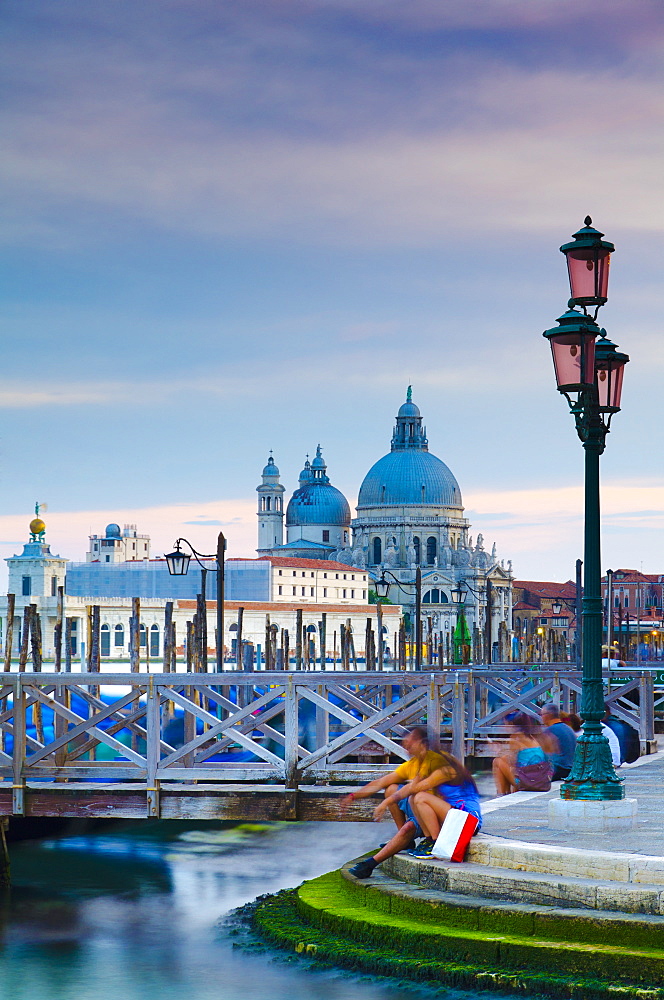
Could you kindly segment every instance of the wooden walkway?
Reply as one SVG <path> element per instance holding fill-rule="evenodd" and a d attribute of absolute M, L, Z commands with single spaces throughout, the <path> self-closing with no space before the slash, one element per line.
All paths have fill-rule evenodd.
<path fill-rule="evenodd" d="M 512 664 L 474 670 L 383 673 L 370 672 L 302 672 L 139 674 L 5 673 L 0 690 L 0 815 L 247 820 L 340 819 L 339 799 L 351 788 L 391 769 L 406 756 L 398 742 L 410 725 L 423 724 L 459 757 L 488 755 L 490 743 L 507 736 L 506 715 L 517 710 L 537 715 L 539 705 L 552 698 L 570 711 L 578 707 L 581 685 L 579 672 L 559 667 L 521 668 Z M 656 695 L 650 670 L 622 677 L 606 696 L 613 712 L 639 730 L 644 753 L 653 748 Z M 369 819 L 374 806 L 366 799 L 353 804 L 344 819 Z"/>

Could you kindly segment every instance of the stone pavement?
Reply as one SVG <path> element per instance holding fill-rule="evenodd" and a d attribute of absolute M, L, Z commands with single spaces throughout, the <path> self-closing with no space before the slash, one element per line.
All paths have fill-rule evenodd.
<path fill-rule="evenodd" d="M 626 797 L 637 799 L 638 809 L 635 827 L 631 830 L 587 833 L 555 830 L 550 828 L 548 822 L 548 801 L 559 796 L 560 783 L 554 783 L 550 793 L 517 793 L 499 798 L 485 798 L 493 794 L 493 783 L 490 775 L 482 775 L 477 781 L 483 796 L 482 805 L 484 820 L 482 833 L 527 842 L 578 848 L 583 850 L 623 852 L 664 856 L 664 751 L 639 760 L 631 765 L 623 765 L 618 773 L 625 778 Z"/>

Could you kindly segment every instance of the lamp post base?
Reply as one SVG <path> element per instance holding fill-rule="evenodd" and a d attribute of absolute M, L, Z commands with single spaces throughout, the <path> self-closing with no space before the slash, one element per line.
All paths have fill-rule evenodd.
<path fill-rule="evenodd" d="M 586 722 L 584 731 L 577 740 L 573 766 L 568 778 L 561 784 L 560 797 L 564 800 L 583 800 L 596 801 L 625 799 L 624 780 L 615 773 L 608 741 L 601 731 L 598 722 Z"/>
<path fill-rule="evenodd" d="M 584 781 L 567 781 L 562 784 L 560 790 L 560 796 L 562 800 L 576 800 L 597 801 L 620 800 L 625 799 L 625 789 L 622 781 L 616 782 L 606 782 L 588 780 Z"/>
<path fill-rule="evenodd" d="M 564 801 L 560 799 L 554 799 L 549 802 L 549 826 L 553 829 L 571 831 L 575 833 L 595 834 L 619 830 L 628 830 L 636 826 L 637 800 L 629 798 L 618 801 Z"/>

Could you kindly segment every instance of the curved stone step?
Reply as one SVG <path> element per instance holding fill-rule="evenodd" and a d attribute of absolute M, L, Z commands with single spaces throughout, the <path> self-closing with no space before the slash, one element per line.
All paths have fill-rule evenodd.
<path fill-rule="evenodd" d="M 417 915 L 425 919 L 485 932 L 505 931 L 544 938 L 566 940 L 570 938 L 588 943 L 610 943 L 648 948 L 664 949 L 664 916 L 645 913 L 630 913 L 574 907 L 563 907 L 544 904 L 508 901 L 437 890 L 393 878 L 377 869 L 369 880 L 356 880 L 347 869 L 354 863 L 350 861 L 340 872 L 361 904 L 387 912 Z"/>
<path fill-rule="evenodd" d="M 642 883 L 664 886 L 664 857 L 658 856 L 591 850 L 526 842 L 488 835 L 480 833 L 471 840 L 466 857 L 467 862 L 508 869 L 607 881 Z"/>
<path fill-rule="evenodd" d="M 297 891 L 297 910 L 312 927 L 328 930 L 351 943 L 399 955 L 404 962 L 473 962 L 490 969 L 525 969 L 544 970 L 552 975 L 591 978 L 607 993 L 618 983 L 642 983 L 656 988 L 664 984 L 664 948 L 636 946 L 632 943 L 610 944 L 575 940 L 571 933 L 564 937 L 543 936 L 496 929 L 478 929 L 431 918 L 430 910 L 423 903 L 413 912 L 392 911 L 394 897 L 376 890 L 359 892 L 338 871 L 303 884 Z M 573 932 L 575 924 L 568 920 L 568 931 Z"/>
<path fill-rule="evenodd" d="M 418 859 L 403 855 L 397 855 L 383 863 L 382 868 L 385 874 L 404 882 L 439 891 L 501 900 L 524 902 L 554 906 L 658 915 L 664 914 L 664 886 L 660 884 L 621 882 L 512 869 L 470 862 L 455 863 L 434 859 Z"/>

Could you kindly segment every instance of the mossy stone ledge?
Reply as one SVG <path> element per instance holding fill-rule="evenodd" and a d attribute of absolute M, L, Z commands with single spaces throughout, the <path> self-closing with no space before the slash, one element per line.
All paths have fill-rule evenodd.
<path fill-rule="evenodd" d="M 648 1000 L 664 1000 L 664 917 L 659 916 L 501 902 L 422 888 L 376 872 L 371 880 L 357 881 L 343 868 L 258 902 L 253 921 L 261 934 L 276 944 L 330 965 L 457 988 L 546 995 L 590 1000 L 621 997 Z"/>

